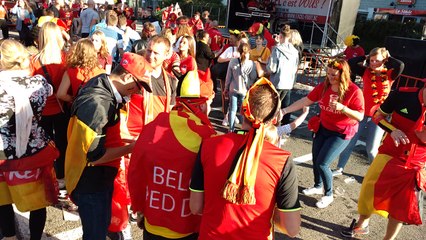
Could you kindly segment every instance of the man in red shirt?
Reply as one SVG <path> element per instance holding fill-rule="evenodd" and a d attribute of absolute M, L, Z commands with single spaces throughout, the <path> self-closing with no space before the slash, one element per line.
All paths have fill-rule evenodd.
<path fill-rule="evenodd" d="M 155 120 L 145 126 L 137 141 L 130 161 L 128 182 L 132 205 L 132 209 L 143 214 L 144 219 L 141 223 L 144 227 L 144 239 L 197 239 L 200 217 L 191 214 L 189 207 L 189 184 L 194 163 L 202 140 L 210 137 L 215 133 L 207 116 L 210 109 L 210 104 L 214 95 L 211 82 L 199 78 L 196 71 L 190 71 L 180 82 L 178 89 L 178 96 L 176 100 L 176 104 L 170 113 L 160 113 Z"/>
<path fill-rule="evenodd" d="M 200 17 L 200 12 L 197 11 L 190 20 L 189 23 L 189 24 L 192 28 L 194 36 L 195 36 L 198 30 L 202 30 L 204 29 L 204 25 Z"/>
<path fill-rule="evenodd" d="M 215 52 L 221 50 L 223 45 L 223 38 L 222 33 L 218 30 L 217 25 L 218 27 L 218 22 L 215 20 L 211 22 L 208 29 L 206 29 L 209 35 L 211 40 L 210 45 L 211 50 Z"/>
<path fill-rule="evenodd" d="M 288 159 L 289 153 L 264 140 L 268 130 L 276 119 L 280 106 L 279 96 L 274 87 L 266 78 L 262 78 L 253 85 L 248 92 L 242 104 L 242 111 L 244 115 L 243 129 L 249 131 L 242 134 L 231 133 L 204 140 L 195 164 L 190 187 L 191 192 L 190 205 L 193 214 L 202 214 L 199 239 L 246 239 L 261 240 L 272 239 L 273 215 L 277 227 L 292 238 L 300 231 L 300 205 L 298 197 L 298 183 L 294 164 Z M 269 135 L 277 135 L 276 131 Z"/>
<path fill-rule="evenodd" d="M 150 74 L 151 76 L 151 83 L 152 92 L 143 91 L 139 94 L 133 94 L 129 103 L 127 126 L 131 135 L 138 136 L 144 126 L 156 118 L 161 112 L 168 112 L 171 110 L 171 106 L 175 104 L 176 85 L 176 79 L 163 68 L 163 64 L 167 57 L 171 46 L 170 42 L 167 38 L 160 36 L 155 36 L 150 39 L 147 47 L 145 57 L 153 70 Z"/>

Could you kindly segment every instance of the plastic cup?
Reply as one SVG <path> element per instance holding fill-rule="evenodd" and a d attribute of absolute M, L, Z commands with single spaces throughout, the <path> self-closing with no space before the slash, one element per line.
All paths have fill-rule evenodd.
<path fill-rule="evenodd" d="M 335 94 L 331 94 L 330 96 L 330 100 L 329 103 L 334 103 L 338 101 L 339 97 L 339 96 Z"/>

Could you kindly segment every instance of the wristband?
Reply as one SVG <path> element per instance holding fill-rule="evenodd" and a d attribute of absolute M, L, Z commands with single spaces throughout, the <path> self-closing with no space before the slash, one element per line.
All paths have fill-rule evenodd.
<path fill-rule="evenodd" d="M 378 126 L 382 128 L 384 130 L 389 133 L 391 133 L 395 130 L 398 129 L 390 123 L 385 119 L 383 119 L 378 122 Z"/>

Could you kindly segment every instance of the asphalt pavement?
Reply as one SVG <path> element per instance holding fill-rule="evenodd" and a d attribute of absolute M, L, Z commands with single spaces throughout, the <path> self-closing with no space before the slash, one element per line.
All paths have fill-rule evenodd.
<path fill-rule="evenodd" d="M 330 206 L 324 209 L 315 208 L 315 203 L 320 196 L 314 197 L 308 197 L 300 194 L 300 199 L 302 206 L 302 229 L 296 239 L 346 239 L 340 236 L 340 229 L 349 226 L 353 218 L 357 217 L 357 201 L 363 177 L 369 166 L 363 147 L 362 136 L 343 174 L 334 179 L 334 192 L 335 200 Z M 282 148 L 291 152 L 293 160 L 297 165 L 300 193 L 304 189 L 313 185 L 311 153 L 312 136 L 306 127 L 306 122 L 291 134 Z M 43 239 L 60 240 L 76 240 L 82 238 L 82 230 L 78 214 L 62 210 L 60 206 L 47 208 L 47 220 Z M 370 227 L 370 234 L 358 239 L 382 239 L 386 228 L 386 219 L 373 215 Z M 227 128 L 221 125 L 223 117 L 221 110 L 220 97 L 218 93 L 212 105 L 212 111 L 209 116 L 219 134 L 227 133 Z M 397 239 L 426 239 L 426 225 L 421 226 L 404 226 Z M 21 213 L 16 210 L 16 218 L 18 223 L 19 239 L 29 239 L 28 222 L 28 213 Z M 292 102 L 306 95 L 312 88 L 298 83 L 292 93 Z M 135 224 L 131 224 L 132 234 L 133 239 L 142 239 L 142 232 Z M 274 238 L 278 239 L 290 239 L 277 231 Z M 319 109 L 313 106 L 307 119 L 317 113 Z M 295 112 L 294 117 L 301 113 Z M 331 167 L 335 167 L 335 161 Z"/>

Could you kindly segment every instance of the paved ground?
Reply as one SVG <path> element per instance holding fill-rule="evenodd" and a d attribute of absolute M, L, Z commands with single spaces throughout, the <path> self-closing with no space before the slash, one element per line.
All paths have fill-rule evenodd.
<path fill-rule="evenodd" d="M 302 228 L 301 232 L 295 239 L 343 239 L 339 233 L 342 228 L 348 226 L 357 214 L 357 201 L 361 183 L 369 165 L 362 149 L 362 142 L 358 142 L 361 144 L 356 148 L 356 153 L 353 154 L 345 170 L 345 174 L 334 179 L 335 200 L 327 209 L 316 209 L 315 203 L 319 197 L 308 197 L 300 194 L 300 198 L 302 205 Z M 312 163 L 310 155 L 311 151 L 311 137 L 310 133 L 306 128 L 306 124 L 303 124 L 300 128 L 295 131 L 285 144 L 284 148 L 292 153 L 294 159 L 297 163 L 297 167 L 300 191 L 313 185 Z M 79 221 L 78 215 L 69 213 L 56 207 L 49 207 L 44 239 L 72 240 L 81 239 L 82 234 L 81 225 Z M 404 240 L 413 239 L 426 239 L 426 225 L 421 226 L 404 226 L 398 238 Z M 386 219 L 377 216 L 373 216 L 370 227 L 370 234 L 361 239 L 382 239 L 386 226 Z M 210 115 L 210 119 L 220 133 L 226 132 L 226 129 L 220 125 L 223 116 L 220 111 L 220 101 L 218 95 L 213 104 L 213 110 Z M 17 212 L 17 219 L 19 224 L 20 239 L 29 239 L 28 226 L 28 213 L 21 213 Z M 306 95 L 309 90 L 307 86 L 297 85 L 292 96 L 294 100 Z M 135 225 L 131 225 L 132 229 L 132 235 L 134 239 L 141 239 L 143 233 Z M 281 234 L 276 232 L 276 239 L 290 239 Z M 317 109 L 311 108 L 310 116 L 316 113 Z M 347 183 L 344 181 L 353 177 L 355 180 Z M 334 167 L 336 163 L 332 165 Z"/>

